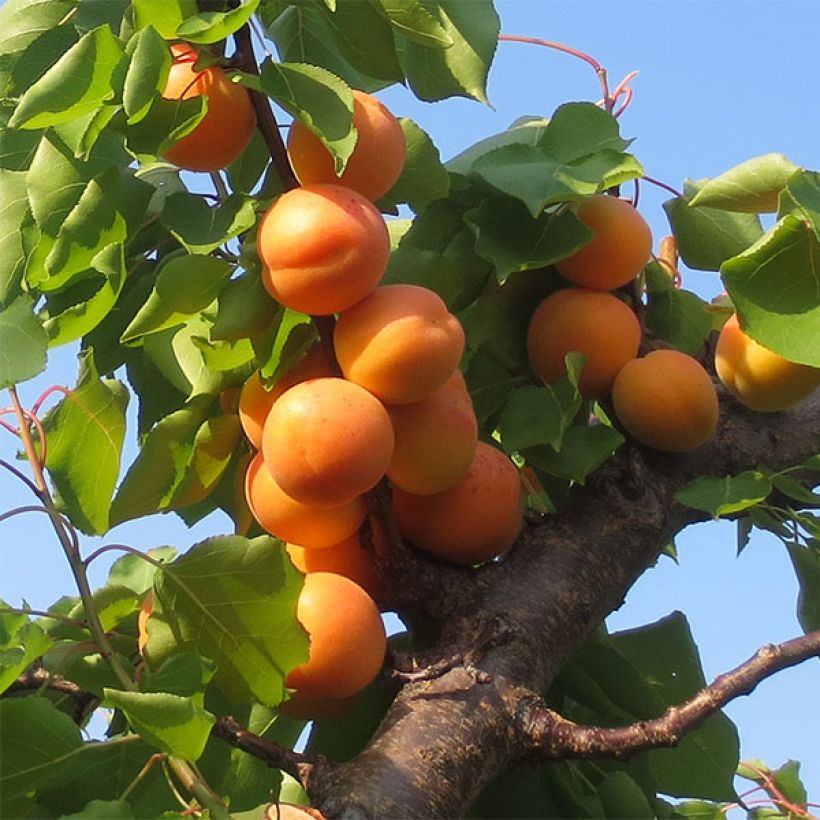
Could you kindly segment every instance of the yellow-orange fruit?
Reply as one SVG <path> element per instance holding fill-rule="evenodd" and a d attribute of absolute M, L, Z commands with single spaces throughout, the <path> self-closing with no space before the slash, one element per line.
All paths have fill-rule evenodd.
<path fill-rule="evenodd" d="M 292 562 L 303 573 L 328 572 L 345 576 L 360 586 L 374 599 L 380 598 L 380 585 L 371 554 L 365 549 L 357 533 L 339 543 L 322 549 L 313 549 L 299 545 L 288 543 L 286 548 Z"/>
<path fill-rule="evenodd" d="M 281 540 L 292 541 L 317 549 L 331 546 L 354 534 L 362 524 L 366 515 L 366 504 L 360 496 L 338 506 L 320 508 L 297 501 L 282 490 L 264 464 L 261 454 L 257 454 L 249 465 L 245 481 L 245 494 L 255 518 L 265 530 Z"/>
<path fill-rule="evenodd" d="M 289 369 L 275 384 L 271 389 L 266 390 L 261 380 L 259 371 L 255 371 L 244 384 L 239 397 L 238 412 L 241 424 L 246 436 L 257 450 L 261 447 L 262 430 L 269 411 L 276 399 L 288 389 L 296 384 L 309 379 L 332 375 L 332 369 L 320 344 L 316 345 Z"/>
<path fill-rule="evenodd" d="M 618 375 L 613 386 L 612 397 L 615 413 L 622 424 L 635 439 L 653 448 L 670 451 L 685 451 L 698 448 L 715 434 L 719 412 L 717 394 L 708 374 L 694 358 L 676 350 L 655 350 L 642 358 L 633 360 L 625 365 Z"/>
<path fill-rule="evenodd" d="M 369 200 L 352 190 L 335 185 L 312 185 L 293 189 L 280 196 L 266 212 L 260 223 L 257 239 L 258 250 L 263 263 L 262 282 L 269 294 L 284 306 L 313 315 L 326 315 L 343 311 L 360 301 L 376 287 L 384 274 L 390 253 L 388 232 L 382 216 Z"/>
<path fill-rule="evenodd" d="M 272 407 L 263 430 L 262 447 L 265 463 L 275 480 L 288 495 L 306 504 L 321 506 L 336 506 L 347 503 L 376 485 L 389 467 L 394 447 L 394 434 L 388 413 L 379 400 L 361 386 L 339 378 L 319 378 L 298 384 L 284 393 Z M 306 543 L 294 537 L 296 543 Z"/>
<path fill-rule="evenodd" d="M 442 492 L 463 478 L 474 458 L 477 442 L 477 421 L 471 400 L 464 387 L 463 376 L 458 372 L 444 386 L 427 398 L 415 403 L 388 407 L 396 438 L 394 454 L 386 475 L 396 486 L 410 493 L 424 495 Z"/>
<path fill-rule="evenodd" d="M 190 46 L 185 44 L 171 45 L 173 60 L 162 96 L 167 99 L 177 100 L 203 96 L 207 98 L 207 111 L 203 118 L 190 133 L 163 152 L 163 157 L 181 168 L 194 171 L 215 171 L 226 167 L 237 159 L 249 143 L 256 125 L 255 115 L 247 89 L 231 80 L 219 66 L 211 66 L 200 72 L 193 70 L 199 53 Z"/>
<path fill-rule="evenodd" d="M 517 468 L 505 454 L 489 445 L 479 441 L 472 465 L 463 479 L 443 492 L 428 496 L 413 495 L 396 488 L 393 493 L 394 510 L 401 533 L 416 546 L 455 564 L 466 565 L 477 564 L 497 556 L 512 546 L 522 526 L 522 502 L 520 481 Z"/>
<path fill-rule="evenodd" d="M 593 231 L 593 237 L 590 242 L 570 257 L 559 261 L 555 266 L 566 279 L 581 286 L 606 290 L 624 285 L 639 274 L 651 257 L 652 237 L 648 224 L 629 202 L 609 195 L 600 194 L 582 200 L 576 211 L 577 217 Z"/>
<path fill-rule="evenodd" d="M 353 124 L 358 132 L 356 145 L 341 176 L 336 175 L 333 157 L 312 132 L 299 122 L 294 122 L 289 131 L 288 152 L 293 169 L 301 184 L 339 184 L 354 190 L 371 200 L 376 200 L 389 191 L 398 179 L 403 168 L 406 154 L 404 134 L 396 117 L 376 98 L 362 91 L 354 90 Z"/>
<path fill-rule="evenodd" d="M 638 353 L 641 335 L 640 325 L 633 311 L 624 303 L 610 293 L 583 288 L 567 288 L 556 292 L 544 299 L 536 309 L 530 321 L 527 337 L 528 360 L 535 374 L 546 383 L 554 382 L 566 374 L 565 357 L 568 352 L 579 351 L 586 356 L 579 383 L 580 391 L 585 398 L 598 398 L 608 393 L 619 370 Z"/>
<path fill-rule="evenodd" d="M 464 348 L 464 331 L 458 319 L 449 312 L 444 302 L 433 290 L 413 285 L 390 285 L 375 289 L 368 297 L 340 315 L 334 331 L 334 345 L 338 361 L 346 378 L 364 387 L 386 403 L 401 404 L 419 401 L 429 396 L 442 386 L 457 368 Z"/>
<path fill-rule="evenodd" d="M 722 383 L 741 402 L 752 409 L 763 412 L 772 412 L 787 409 L 796 405 L 813 393 L 820 383 L 820 369 L 792 362 L 765 348 L 742 331 L 735 313 L 724 325 L 717 344 L 715 356 L 716 371 Z"/>
<path fill-rule="evenodd" d="M 381 668 L 386 650 L 386 637 L 384 627 L 375 603 L 363 589 L 346 577 L 332 573 L 316 572 L 305 575 L 305 582 L 297 603 L 297 619 L 309 634 L 310 646 L 308 661 L 290 672 L 286 679 L 286 685 L 307 697 L 340 699 L 350 697 L 371 683 Z"/>
<path fill-rule="evenodd" d="M 153 610 L 153 590 L 149 589 L 145 594 L 138 613 L 138 621 L 137 625 L 138 633 L 138 650 L 140 655 L 144 655 L 149 640 L 148 625 L 148 621 Z"/>

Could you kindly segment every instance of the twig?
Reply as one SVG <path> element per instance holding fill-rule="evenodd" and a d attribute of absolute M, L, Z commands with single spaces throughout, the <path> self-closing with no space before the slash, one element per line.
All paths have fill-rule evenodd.
<path fill-rule="evenodd" d="M 23 473 L 5 460 L 0 459 L 0 466 L 6 469 L 21 481 L 39 498 L 40 496 L 40 492 L 34 483 Z"/>
<path fill-rule="evenodd" d="M 530 742 L 530 752 L 540 758 L 549 759 L 609 758 L 624 759 L 644 750 L 675 746 L 683 737 L 732 700 L 742 695 L 750 694 L 761 681 L 777 672 L 798 664 L 812 657 L 820 657 L 820 630 L 780 644 L 763 646 L 748 660 L 733 670 L 716 678 L 714 682 L 680 705 L 671 707 L 659 718 L 635 723 L 627 726 L 612 728 L 578 725 L 542 705 L 540 697 L 525 697 L 519 711 L 520 726 Z"/>

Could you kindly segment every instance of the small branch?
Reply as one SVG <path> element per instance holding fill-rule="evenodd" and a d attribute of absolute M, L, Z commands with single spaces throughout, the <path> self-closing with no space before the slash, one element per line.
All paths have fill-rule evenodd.
<path fill-rule="evenodd" d="M 300 186 L 289 161 L 286 148 L 279 132 L 279 128 L 266 96 L 256 91 L 249 89 L 252 104 L 256 115 L 258 128 L 267 146 L 275 165 L 284 189 L 289 190 Z M 237 48 L 236 65 L 249 74 L 259 76 L 259 70 L 253 50 L 250 27 L 246 24 L 233 35 Z"/>
<path fill-rule="evenodd" d="M 244 728 L 233 717 L 227 716 L 218 720 L 211 730 L 212 735 L 264 762 L 268 767 L 284 771 L 304 784 L 315 764 L 315 758 L 294 751 L 259 736 Z"/>
<path fill-rule="evenodd" d="M 99 703 L 99 698 L 93 694 L 82 689 L 78 685 L 59 676 L 52 674 L 43 668 L 35 667 L 20 675 L 8 688 L 4 694 L 12 694 L 16 692 L 38 691 L 44 689 L 70 697 L 74 701 L 75 707 L 73 711 L 72 718 L 78 726 L 82 726 Z"/>
<path fill-rule="evenodd" d="M 678 198 L 684 198 L 684 194 L 673 187 L 655 178 L 645 175 L 640 178 L 647 182 L 663 189 L 669 192 Z"/>
<path fill-rule="evenodd" d="M 39 490 L 35 484 L 23 473 L 5 460 L 0 459 L 0 467 L 4 468 L 10 472 L 22 482 L 39 498 L 40 494 Z"/>
<path fill-rule="evenodd" d="M 661 717 L 622 727 L 610 728 L 578 725 L 541 705 L 540 697 L 523 703 L 519 718 L 524 732 L 530 740 L 532 753 L 543 759 L 594 758 L 610 758 L 623 759 L 649 749 L 675 746 L 687 734 L 733 699 L 751 693 L 760 682 L 776 673 L 813 657 L 820 657 L 820 630 L 783 643 L 761 647 L 750 659 L 733 670 L 716 678 L 714 682 L 680 705 L 669 708 Z"/>

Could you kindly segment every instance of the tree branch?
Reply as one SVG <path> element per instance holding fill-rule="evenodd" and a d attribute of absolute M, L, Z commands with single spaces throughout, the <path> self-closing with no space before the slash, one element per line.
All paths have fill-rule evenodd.
<path fill-rule="evenodd" d="M 82 689 L 78 685 L 59 676 L 52 674 L 42 667 L 34 667 L 18 677 L 7 689 L 3 696 L 35 690 L 46 689 L 70 697 L 75 703 L 75 709 L 72 718 L 77 725 L 82 725 L 99 702 L 99 698 L 93 694 Z"/>
<path fill-rule="evenodd" d="M 735 698 L 750 694 L 761 681 L 782 670 L 798 664 L 812 657 L 820 657 L 820 630 L 780 644 L 763 646 L 748 660 L 733 670 L 717 677 L 714 682 L 680 705 L 669 708 L 661 717 L 621 727 L 611 728 L 578 725 L 544 706 L 539 696 L 523 700 L 520 715 L 520 728 L 531 740 L 531 752 L 541 759 L 617 758 L 626 759 L 637 753 L 650 749 L 675 746 L 686 735 Z"/>

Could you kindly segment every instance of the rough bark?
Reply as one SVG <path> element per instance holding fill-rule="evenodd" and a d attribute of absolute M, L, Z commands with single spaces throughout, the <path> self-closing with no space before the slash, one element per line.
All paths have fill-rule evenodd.
<path fill-rule="evenodd" d="M 462 816 L 492 778 L 528 751 L 528 738 L 514 727 L 524 692 L 544 692 L 568 657 L 600 621 L 621 604 L 629 588 L 679 530 L 708 516 L 675 503 L 674 493 L 690 480 L 705 475 L 733 475 L 763 464 L 775 470 L 793 466 L 820 452 L 820 392 L 797 410 L 767 415 L 752 413 L 724 395 L 721 399 L 721 422 L 716 439 L 693 453 L 674 456 L 627 444 L 582 487 L 578 487 L 562 512 L 528 528 L 504 560 L 478 571 L 445 571 L 439 595 L 430 596 L 442 625 L 441 641 L 424 660 L 445 670 L 431 679 L 409 682 L 401 690 L 369 745 L 356 758 L 344 763 L 321 761 L 314 767 L 307 785 L 314 803 L 328 818 L 393 817 L 437 818 Z M 459 606 L 446 611 L 446 587 L 460 585 Z M 448 665 L 448 658 L 463 660 Z"/>

